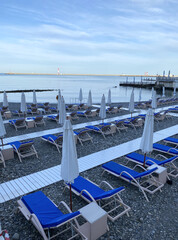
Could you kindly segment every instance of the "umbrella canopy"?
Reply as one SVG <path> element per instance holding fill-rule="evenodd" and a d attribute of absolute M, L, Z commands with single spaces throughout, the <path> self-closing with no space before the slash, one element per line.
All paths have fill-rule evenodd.
<path fill-rule="evenodd" d="M 109 89 L 108 93 L 108 97 L 107 101 L 108 105 L 111 105 L 111 90 Z"/>
<path fill-rule="evenodd" d="M 153 135 L 154 121 L 154 117 L 153 110 L 151 108 L 147 111 L 144 127 L 143 134 L 141 139 L 140 148 L 145 155 L 144 161 L 144 165 L 145 163 L 146 153 L 148 153 L 152 151 L 153 147 Z"/>
<path fill-rule="evenodd" d="M 6 132 L 2 118 L 2 116 L 0 113 L 0 136 L 2 143 L 3 146 L 3 139 L 2 141 L 3 138 L 6 134 Z"/>
<path fill-rule="evenodd" d="M 61 99 L 61 92 L 59 88 L 58 93 L 58 102 L 57 107 L 58 111 L 60 111 L 60 107 Z"/>
<path fill-rule="evenodd" d="M 59 114 L 59 124 L 64 125 L 64 124 L 66 117 L 66 113 L 65 102 L 63 97 L 61 97 L 60 109 Z"/>
<path fill-rule="evenodd" d="M 64 181 L 70 184 L 70 206 L 72 210 L 72 204 L 71 187 L 71 183 L 73 183 L 75 178 L 77 178 L 79 174 L 79 170 L 77 156 L 76 146 L 74 136 L 74 134 L 70 120 L 65 120 L 63 132 L 63 140 L 62 151 L 61 170 L 61 176 Z"/>
<path fill-rule="evenodd" d="M 153 90 L 152 100 L 151 105 L 153 109 L 156 109 L 157 105 L 156 93 L 157 92 Z"/>
<path fill-rule="evenodd" d="M 140 87 L 139 94 L 139 103 L 141 101 L 141 97 L 142 89 Z"/>
<path fill-rule="evenodd" d="M 106 106 L 104 93 L 101 100 L 101 105 L 99 115 L 99 116 L 103 121 L 106 117 Z"/>
<path fill-rule="evenodd" d="M 162 97 L 165 97 L 165 87 L 163 85 L 162 92 Z"/>
<path fill-rule="evenodd" d="M 6 91 L 4 91 L 3 96 L 3 107 L 8 107 L 8 103 Z"/>
<path fill-rule="evenodd" d="M 174 86 L 174 89 L 173 96 L 176 96 L 176 86 Z"/>
<path fill-rule="evenodd" d="M 20 110 L 24 113 L 27 111 L 26 100 L 24 92 L 22 92 L 21 97 L 21 105 Z"/>
<path fill-rule="evenodd" d="M 129 108 L 130 113 L 134 112 L 134 91 L 133 89 L 130 97 Z"/>
<path fill-rule="evenodd" d="M 88 96 L 87 106 L 90 107 L 92 106 L 92 96 L 91 91 L 90 89 Z"/>
<path fill-rule="evenodd" d="M 36 94 L 35 90 L 33 90 L 33 104 L 37 104 L 37 101 Z"/>
<path fill-rule="evenodd" d="M 80 87 L 79 98 L 80 103 L 82 103 L 83 97 L 82 89 Z"/>

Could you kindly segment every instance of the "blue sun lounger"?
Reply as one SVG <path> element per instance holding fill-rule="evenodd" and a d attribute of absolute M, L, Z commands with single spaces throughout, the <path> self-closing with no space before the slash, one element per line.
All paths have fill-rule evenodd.
<path fill-rule="evenodd" d="M 156 166 L 154 169 L 146 170 L 145 171 L 140 173 L 135 170 L 136 167 L 140 167 L 143 171 L 143 167 L 139 165 L 136 165 L 134 169 L 132 169 L 112 161 L 109 162 L 102 165 L 105 173 L 105 171 L 130 183 L 138 187 L 142 192 L 147 201 L 149 201 L 145 192 L 145 191 L 151 194 L 154 194 L 157 190 L 161 190 L 161 189 L 164 185 L 164 184 L 157 182 L 155 178 L 151 174 L 157 170 Z"/>
<path fill-rule="evenodd" d="M 164 145 L 156 143 L 154 143 L 153 146 L 153 150 L 154 150 L 168 154 L 175 156 L 178 156 L 178 149 L 174 148 Z"/>
<path fill-rule="evenodd" d="M 57 149 L 60 154 L 60 148 L 62 148 L 63 135 L 62 133 L 57 136 L 50 134 L 42 136 L 41 139 L 56 146 Z"/>
<path fill-rule="evenodd" d="M 85 128 L 95 132 L 101 133 L 104 138 L 105 138 L 105 135 L 113 134 L 115 131 L 112 131 L 110 127 L 111 125 L 111 123 L 100 123 L 99 125 L 95 126 L 91 125 L 87 126 L 85 126 Z"/>
<path fill-rule="evenodd" d="M 164 141 L 164 142 L 173 144 L 177 146 L 178 146 L 178 139 L 177 138 L 167 137 L 169 138 L 165 138 Z"/>
<path fill-rule="evenodd" d="M 59 114 L 55 114 L 57 115 L 49 115 L 48 114 L 47 119 L 56 121 L 56 123 L 59 119 Z"/>
<path fill-rule="evenodd" d="M 164 166 L 167 167 L 168 172 L 167 173 L 168 175 L 173 177 L 177 177 L 178 175 L 177 171 L 178 169 L 174 163 L 178 158 L 178 156 L 174 156 L 168 159 L 163 156 L 164 160 L 160 161 L 154 158 L 149 158 L 151 157 L 146 156 L 145 160 L 145 164 L 148 166 L 152 166 L 150 165 L 156 164 L 160 166 Z M 142 164 L 144 163 L 144 155 L 142 155 L 138 153 L 133 152 L 129 154 L 128 154 L 125 156 L 127 160 L 137 163 Z"/>
<path fill-rule="evenodd" d="M 25 118 L 21 118 L 17 119 L 9 120 L 9 124 L 15 127 L 16 131 L 20 128 L 25 128 L 23 127 L 28 128 L 26 122 L 25 123 Z"/>
<path fill-rule="evenodd" d="M 114 221 L 126 213 L 128 216 L 128 212 L 130 209 L 130 207 L 123 203 L 123 202 L 119 194 L 120 193 L 125 189 L 124 187 L 120 187 L 115 189 L 113 189 L 111 185 L 105 181 L 100 183 L 100 185 L 105 183 L 109 189 L 110 190 L 106 191 L 102 189 L 97 185 L 89 180 L 84 178 L 80 176 L 78 176 L 71 185 L 72 190 L 76 195 L 80 196 L 88 202 L 97 201 L 98 201 L 100 206 L 106 211 L 108 212 L 108 216 L 111 221 Z M 116 213 L 116 210 L 122 207 L 122 213 L 120 209 L 119 213 Z M 107 200 L 103 205 L 102 200 Z M 66 184 L 66 187 L 69 188 L 69 184 Z M 114 207 L 113 205 L 114 202 Z"/>
<path fill-rule="evenodd" d="M 83 129 L 82 129 L 79 131 L 74 131 L 75 135 L 76 133 L 77 138 L 82 146 L 83 146 L 83 142 L 88 141 L 94 142 L 91 140 L 93 139 L 89 134 L 88 132 L 89 130 L 85 128 Z"/>
<path fill-rule="evenodd" d="M 71 211 L 65 202 L 60 202 L 59 206 L 61 205 L 66 209 L 68 213 L 64 214 L 42 191 L 38 191 L 27 195 L 22 197 L 21 199 L 17 201 L 18 205 L 18 208 L 27 220 L 32 222 L 32 223 L 39 232 L 43 238 L 44 240 L 48 240 L 53 238 L 58 235 L 65 234 L 65 231 L 71 230 L 75 231 L 75 237 L 79 236 L 79 235 L 83 238 L 81 239 L 86 239 L 86 237 L 78 230 L 79 226 L 78 222 L 76 218 L 81 215 L 79 211 L 73 212 L 71 212 Z M 63 230 L 59 231 L 58 231 L 57 235 L 50 236 L 51 234 L 51 229 L 56 228 L 58 228 L 63 225 L 68 223 L 72 223 Z M 38 238 L 38 236 L 35 237 Z"/>
<path fill-rule="evenodd" d="M 23 142 L 17 141 L 12 142 L 8 143 L 13 147 L 13 149 L 17 154 L 19 158 L 20 162 L 22 162 L 22 158 L 28 157 L 34 155 L 38 158 L 38 155 L 36 150 L 33 144 L 35 143 L 32 141 L 27 141 Z"/>

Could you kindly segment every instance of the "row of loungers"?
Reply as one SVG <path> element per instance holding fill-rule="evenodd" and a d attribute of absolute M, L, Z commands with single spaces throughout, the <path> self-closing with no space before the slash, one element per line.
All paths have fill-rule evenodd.
<path fill-rule="evenodd" d="M 74 237 L 79 236 L 83 239 L 87 239 L 84 234 L 82 228 L 77 220 L 79 216 L 82 216 L 80 209 L 73 213 L 63 201 L 59 204 L 64 206 L 68 213 L 63 213 L 50 199 L 45 196 L 43 192 L 39 191 L 38 192 L 32 193 L 22 197 L 18 202 L 18 208 L 26 218 L 27 220 L 31 221 L 36 228 L 45 240 L 53 238 L 50 233 L 53 228 L 58 228 L 69 222 L 72 224 L 70 225 L 74 232 L 71 239 Z M 127 160 L 134 162 L 137 164 L 133 169 L 121 164 L 119 164 L 113 161 L 103 164 L 102 167 L 104 171 L 115 176 L 136 186 L 143 194 L 146 200 L 149 201 L 146 193 L 154 194 L 155 192 L 160 191 L 164 185 L 164 183 L 160 183 L 157 179 L 154 174 L 159 166 L 163 166 L 169 169 L 170 165 L 174 169 L 175 173 L 168 171 L 168 176 L 177 177 L 177 168 L 174 163 L 177 158 L 178 160 L 178 153 L 169 151 L 165 147 L 165 152 L 176 156 L 161 161 L 148 157 L 146 159 L 146 166 L 154 166 L 150 169 L 144 169 L 142 165 L 144 160 L 144 156 L 137 153 L 131 153 L 125 156 Z M 108 182 L 104 181 L 98 185 L 88 179 L 81 176 L 78 176 L 71 185 L 71 190 L 78 196 L 80 196 L 89 203 L 97 204 L 107 212 L 109 220 L 114 221 L 125 214 L 129 215 L 130 207 L 122 200 L 120 195 L 126 188 L 121 186 L 114 189 Z M 177 145 L 178 138 L 168 138 L 163 141 L 173 143 Z M 157 144 L 152 147 L 158 151 L 158 146 Z M 66 182 L 64 190 L 70 187 Z M 108 190 L 103 190 L 102 186 L 106 185 Z M 161 153 L 163 150 L 165 145 L 161 145 Z M 142 171 L 136 171 L 136 167 L 139 167 Z M 57 234 L 65 234 L 62 230 Z M 97 229 L 99 233 L 102 229 Z M 90 206 L 94 208 L 94 205 Z M 101 227 L 102 223 L 100 223 Z"/>

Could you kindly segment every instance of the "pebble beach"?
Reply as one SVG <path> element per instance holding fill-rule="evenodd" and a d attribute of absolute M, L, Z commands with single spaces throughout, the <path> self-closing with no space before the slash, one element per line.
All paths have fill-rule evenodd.
<path fill-rule="evenodd" d="M 178 235 L 178 185 L 176 179 L 172 179 L 172 185 L 166 183 L 161 192 L 157 192 L 153 195 L 148 196 L 150 201 L 146 202 L 145 198 L 136 187 L 117 178 L 106 173 L 102 175 L 102 171 L 101 165 L 80 174 L 98 184 L 104 180 L 109 182 L 115 188 L 121 186 L 125 186 L 125 190 L 121 195 L 123 200 L 131 209 L 128 216 L 124 215 L 115 222 L 108 221 L 109 231 L 99 239 L 110 239 L 115 240 L 120 239 L 124 240 L 157 239 L 176 240 Z M 7 161 L 6 168 L 0 167 L 0 182 L 2 183 L 20 177 L 39 171 L 61 164 L 62 153 L 58 153 L 56 147 L 45 142 L 40 138 L 34 138 L 34 144 L 39 156 L 38 160 L 35 156 L 24 159 L 21 164 L 16 154 L 15 159 Z M 14 233 L 18 233 L 23 240 L 42 239 L 40 235 L 30 222 L 26 221 L 21 213 L 17 211 L 17 201 L 19 198 L 0 204 L 0 212 L 2 227 L 8 230 L 11 237 Z M 112 136 L 107 136 L 105 140 L 100 134 L 91 132 L 90 134 L 93 138 L 93 143 L 89 142 L 85 142 L 83 147 L 78 142 L 76 146 L 78 158 L 127 142 L 142 136 L 143 131 L 143 127 L 136 130 L 128 127 L 128 131 L 121 134 L 117 132 Z M 64 183 L 61 181 L 41 189 L 48 197 L 58 205 L 60 201 L 65 201 L 69 206 L 69 194 L 67 189 L 63 194 Z M 5 126 L 7 134 L 6 137 L 10 137 L 23 134 L 55 128 L 59 127 L 58 123 L 45 119 L 46 125 L 31 129 L 27 129 L 15 131 L 15 129 L 7 123 Z M 178 117 L 174 117 L 158 122 L 154 122 L 154 132 L 158 131 L 178 124 Z M 73 212 L 86 205 L 86 202 L 73 194 Z M 124 115 L 130 112 L 125 109 L 116 114 L 107 114 L 107 118 Z M 86 123 L 91 120 L 81 117 L 71 124 Z M 19 103 L 10 103 L 9 108 L 12 110 L 19 109 Z M 121 163 L 125 163 L 125 157 L 113 160 Z M 128 107 L 128 103 L 122 103 L 123 107 Z M 94 117 L 91 121 L 99 120 L 99 117 Z M 153 157 L 157 154 L 153 151 L 150 156 Z M 178 132 L 173 136 L 178 139 Z M 64 236 L 59 239 L 66 239 Z"/>

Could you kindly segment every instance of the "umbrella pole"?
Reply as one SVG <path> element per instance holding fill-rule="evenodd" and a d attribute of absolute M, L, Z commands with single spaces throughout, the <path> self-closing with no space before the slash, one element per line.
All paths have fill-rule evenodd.
<path fill-rule="evenodd" d="M 146 154 L 145 152 L 144 156 L 144 160 L 143 167 L 145 167 Z"/>
<path fill-rule="evenodd" d="M 3 138 L 1 138 L 2 146 L 3 148 Z"/>
<path fill-rule="evenodd" d="M 71 184 L 70 185 L 70 208 L 72 212 L 72 197 Z"/>
<path fill-rule="evenodd" d="M 131 113 L 131 120 L 132 118 L 132 111 Z"/>

